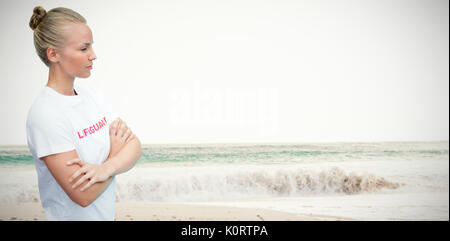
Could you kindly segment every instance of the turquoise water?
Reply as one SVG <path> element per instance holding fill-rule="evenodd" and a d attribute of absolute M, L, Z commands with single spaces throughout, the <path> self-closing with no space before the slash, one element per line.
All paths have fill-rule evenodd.
<path fill-rule="evenodd" d="M 448 159 L 449 153 L 449 141 L 442 142 L 390 142 L 368 143 L 332 143 L 288 144 L 194 144 L 190 145 L 186 144 L 172 145 L 143 145 L 143 154 L 137 164 L 163 164 L 182 165 L 187 164 L 191 165 L 200 164 L 219 164 L 248 163 L 261 164 L 304 163 L 325 161 L 329 162 L 338 161 L 354 161 L 385 160 L 436 159 Z M 27 146 L 0 146 L 0 164 L 15 165 L 19 164 L 26 165 L 33 165 L 33 158 Z"/>

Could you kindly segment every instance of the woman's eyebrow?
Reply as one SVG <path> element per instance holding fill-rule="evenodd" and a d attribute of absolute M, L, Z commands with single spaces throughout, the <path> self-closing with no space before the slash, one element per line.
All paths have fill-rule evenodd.
<path fill-rule="evenodd" d="M 90 42 L 92 43 L 83 43 L 80 45 L 87 46 L 88 46 L 94 43 L 95 42 Z"/>

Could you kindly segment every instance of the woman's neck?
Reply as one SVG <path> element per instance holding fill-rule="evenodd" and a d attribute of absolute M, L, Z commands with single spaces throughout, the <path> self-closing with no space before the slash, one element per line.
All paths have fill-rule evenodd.
<path fill-rule="evenodd" d="M 55 64 L 56 65 L 51 65 L 49 69 L 49 76 L 47 86 L 50 87 L 59 93 L 65 95 L 72 96 L 77 94 L 75 93 L 73 87 L 75 78 L 67 75 L 60 67 L 59 65 Z"/>

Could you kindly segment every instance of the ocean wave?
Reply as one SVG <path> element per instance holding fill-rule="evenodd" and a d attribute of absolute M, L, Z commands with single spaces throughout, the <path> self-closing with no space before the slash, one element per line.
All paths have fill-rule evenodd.
<path fill-rule="evenodd" d="M 117 201 L 137 201 L 206 201 L 229 200 L 242 200 L 254 198 L 289 197 L 296 197 L 316 195 L 353 195 L 363 193 L 376 192 L 384 188 L 395 189 L 403 185 L 369 173 L 359 174 L 353 172 L 347 173 L 341 168 L 337 167 L 318 171 L 318 170 L 305 169 L 282 166 L 249 166 L 243 165 L 239 166 L 177 167 L 165 168 L 145 167 L 137 167 L 126 173 L 117 176 Z M 40 202 L 36 175 L 34 170 L 27 171 L 17 172 L 8 178 L 2 178 L 0 185 L 0 203 L 11 203 Z"/>
<path fill-rule="evenodd" d="M 348 174 L 338 167 L 318 172 L 314 171 L 301 169 L 291 170 L 287 169 L 271 170 L 253 170 L 249 169 L 236 171 L 220 169 L 197 170 L 191 169 L 184 171 L 180 170 L 157 175 L 150 174 L 146 177 L 135 178 L 137 176 L 118 180 L 118 201 L 194 201 L 227 200 L 253 198 L 316 195 L 338 194 L 351 195 L 367 192 L 375 192 L 383 188 L 395 189 L 403 185 L 383 178 L 377 177 L 372 174 L 357 174 L 352 172 Z"/>

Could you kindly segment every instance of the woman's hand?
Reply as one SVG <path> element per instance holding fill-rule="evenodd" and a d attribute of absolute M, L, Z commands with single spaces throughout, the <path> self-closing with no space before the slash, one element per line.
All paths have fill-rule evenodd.
<path fill-rule="evenodd" d="M 97 165 L 88 163 L 83 161 L 79 159 L 74 159 L 67 162 L 67 166 L 76 164 L 82 167 L 73 174 L 69 180 L 69 184 L 79 176 L 83 175 L 77 182 L 72 185 L 72 189 L 76 188 L 86 180 L 90 180 L 85 186 L 80 189 L 82 192 L 89 188 L 92 185 L 97 182 L 103 182 L 107 180 L 111 175 L 107 169 L 104 165 Z"/>
<path fill-rule="evenodd" d="M 75 172 L 69 180 L 69 184 L 81 175 L 83 175 L 77 182 L 72 185 L 72 189 L 76 188 L 80 185 L 87 180 L 90 180 L 85 186 L 80 189 L 80 191 L 85 191 L 94 184 L 98 182 L 103 182 L 107 180 L 112 174 L 110 170 L 104 164 L 100 165 L 91 164 L 83 161 L 79 159 L 74 159 L 67 162 L 67 165 L 73 165 L 78 164 L 81 168 Z M 105 162 L 111 157 L 115 156 L 122 148 L 128 142 L 135 138 L 134 134 L 131 132 L 130 128 L 127 127 L 126 123 L 119 118 L 117 118 L 110 126 L 109 135 L 110 133 L 110 152 L 108 157 Z"/>
<path fill-rule="evenodd" d="M 110 126 L 110 152 L 108 158 L 115 156 L 122 148 L 128 142 L 135 138 L 134 134 L 132 133 L 130 128 L 126 125 L 126 123 L 119 118 L 117 118 Z"/>

